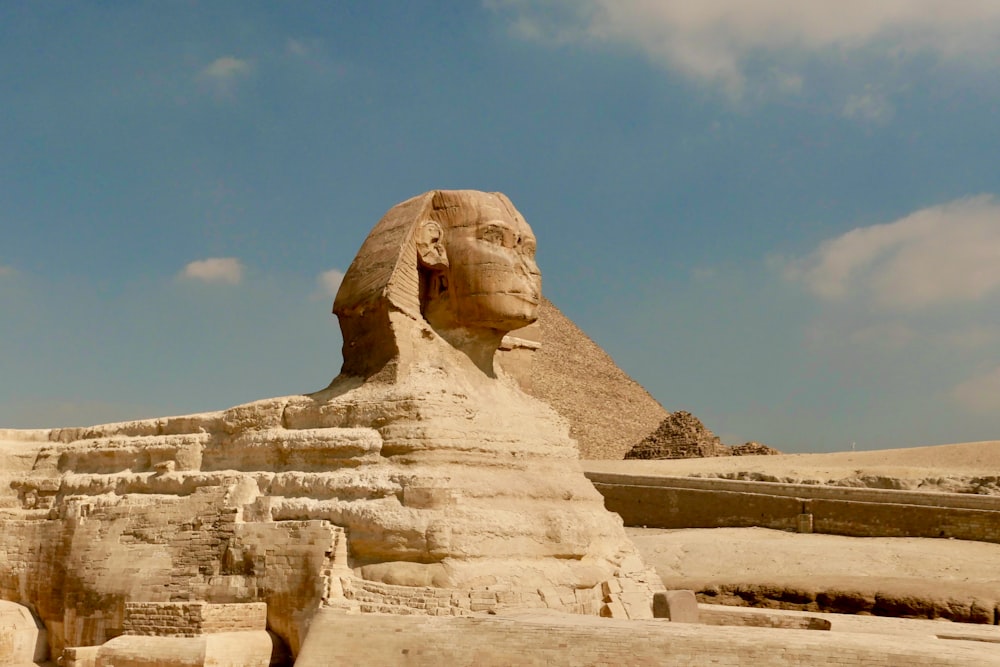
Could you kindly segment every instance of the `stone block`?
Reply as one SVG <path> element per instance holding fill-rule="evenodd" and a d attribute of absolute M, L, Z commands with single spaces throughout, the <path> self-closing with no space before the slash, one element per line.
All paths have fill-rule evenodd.
<path fill-rule="evenodd" d="M 653 617 L 658 618 L 664 618 L 673 622 L 692 623 L 699 623 L 699 611 L 695 593 L 691 590 L 673 590 L 655 593 L 653 597 Z"/>
<path fill-rule="evenodd" d="M 624 607 L 630 619 L 649 619 L 653 618 L 650 594 L 645 592 L 625 592 L 620 595 L 619 599 Z"/>
<path fill-rule="evenodd" d="M 612 579 L 602 582 L 601 586 L 604 601 L 609 601 L 610 598 L 622 591 L 621 585 L 617 579 Z"/>
<path fill-rule="evenodd" d="M 59 663 L 63 667 L 96 667 L 100 646 L 89 646 L 87 647 L 68 647 L 63 650 Z"/>
<path fill-rule="evenodd" d="M 617 601 L 613 601 L 604 604 L 601 609 L 600 616 L 606 618 L 627 619 L 628 615 L 623 605 Z"/>

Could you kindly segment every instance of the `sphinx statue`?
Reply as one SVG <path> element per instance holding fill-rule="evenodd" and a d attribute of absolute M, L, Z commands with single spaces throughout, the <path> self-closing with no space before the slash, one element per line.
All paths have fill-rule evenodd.
<path fill-rule="evenodd" d="M 532 230 L 504 194 L 473 191 L 431 191 L 394 206 L 372 230 L 346 274 L 333 306 L 343 333 L 343 370 L 327 387 L 315 393 L 267 399 L 216 412 L 79 428 L 0 432 L 5 452 L 20 445 L 22 467 L 8 474 L 18 501 L 0 505 L 0 552 L 19 553 L 13 542 L 35 541 L 37 554 L 0 562 L 0 598 L 35 607 L 55 647 L 99 644 L 145 613 L 137 604 L 200 600 L 212 604 L 267 603 L 267 627 L 297 652 L 316 608 L 335 606 L 345 611 L 460 615 L 511 607 L 547 607 L 578 613 L 649 618 L 652 593 L 663 588 L 625 535 L 620 518 L 604 510 L 603 499 L 581 472 L 566 422 L 550 407 L 526 394 L 495 360 L 503 337 L 535 322 L 542 291 Z"/>

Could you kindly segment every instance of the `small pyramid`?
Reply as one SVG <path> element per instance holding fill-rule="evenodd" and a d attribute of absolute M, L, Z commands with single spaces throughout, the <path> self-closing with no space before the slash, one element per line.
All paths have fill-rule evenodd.
<path fill-rule="evenodd" d="M 625 459 L 669 459 L 728 456 L 732 453 L 712 431 L 707 428 L 697 417 L 686 411 L 678 411 L 667 416 L 656 429 L 627 452 Z"/>

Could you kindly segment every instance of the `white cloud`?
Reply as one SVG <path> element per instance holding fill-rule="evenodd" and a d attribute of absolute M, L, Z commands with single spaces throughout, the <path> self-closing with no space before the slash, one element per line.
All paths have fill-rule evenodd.
<path fill-rule="evenodd" d="M 243 81 L 250 77 L 253 72 L 253 66 L 251 62 L 230 56 L 225 56 L 217 59 L 201 70 L 197 76 L 198 81 L 207 87 L 212 93 L 221 98 L 230 97 L 234 94 L 238 85 Z"/>
<path fill-rule="evenodd" d="M 842 110 L 842 115 L 850 119 L 881 124 L 891 119 L 895 112 L 894 108 L 885 93 L 868 86 L 863 93 L 855 94 L 848 97 Z"/>
<path fill-rule="evenodd" d="M 753 57 L 787 50 L 841 54 L 872 47 L 899 55 L 917 52 L 932 52 L 948 58 L 995 53 L 1000 49 L 1000 3 L 974 0 L 685 0 L 487 0 L 487 6 L 508 15 L 512 32 L 521 38 L 558 43 L 572 41 L 620 43 L 636 46 L 652 60 L 695 79 L 723 85 L 735 93 L 743 86 L 747 61 Z"/>
<path fill-rule="evenodd" d="M 237 258 L 208 258 L 201 260 L 193 261 L 185 266 L 179 277 L 210 283 L 237 285 L 242 281 L 244 267 Z"/>
<path fill-rule="evenodd" d="M 1000 366 L 986 373 L 969 379 L 952 388 L 951 397 L 958 405 L 967 410 L 975 413 L 996 414 L 1000 407 Z"/>
<path fill-rule="evenodd" d="M 338 269 L 331 269 L 320 274 L 317 278 L 317 283 L 320 293 L 319 297 L 328 298 L 335 297 L 344 277 L 344 273 Z"/>
<path fill-rule="evenodd" d="M 1000 290 L 1000 206 L 991 195 L 979 195 L 920 210 L 894 222 L 855 229 L 822 243 L 811 255 L 785 263 L 785 277 L 800 283 L 819 298 L 832 301 L 861 298 L 877 306 L 902 310 L 910 310 L 949 303 L 978 301 Z"/>

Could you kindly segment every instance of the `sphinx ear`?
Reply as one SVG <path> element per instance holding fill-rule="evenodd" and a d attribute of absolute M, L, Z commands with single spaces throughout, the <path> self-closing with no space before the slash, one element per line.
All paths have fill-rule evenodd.
<path fill-rule="evenodd" d="M 418 256 L 422 266 L 433 269 L 442 269 L 448 267 L 448 258 L 443 243 L 443 230 L 437 222 L 432 220 L 426 220 L 419 223 L 416 233 L 416 244 Z"/>

